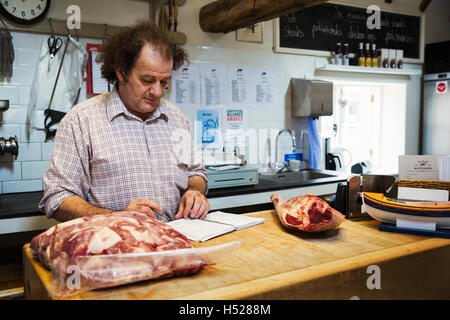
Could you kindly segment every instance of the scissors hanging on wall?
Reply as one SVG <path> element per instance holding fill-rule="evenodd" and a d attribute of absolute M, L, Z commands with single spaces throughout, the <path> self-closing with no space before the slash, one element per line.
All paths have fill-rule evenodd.
<path fill-rule="evenodd" d="M 48 44 L 50 56 L 49 57 L 49 71 L 57 53 L 62 46 L 63 45 L 63 41 L 61 38 L 51 35 L 48 39 Z"/>

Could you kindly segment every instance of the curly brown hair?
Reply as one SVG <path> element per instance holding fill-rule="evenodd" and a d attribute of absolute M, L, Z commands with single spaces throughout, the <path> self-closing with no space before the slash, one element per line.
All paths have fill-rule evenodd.
<path fill-rule="evenodd" d="M 141 51 L 142 47 L 148 44 L 158 51 L 160 55 L 168 60 L 173 59 L 173 65 L 172 69 L 176 70 L 186 62 L 189 63 L 187 53 L 184 49 L 180 48 L 174 44 L 163 30 L 150 21 L 141 21 L 134 25 L 127 28 L 122 32 L 114 34 L 106 43 L 96 59 L 97 63 L 102 63 L 101 72 L 104 79 L 111 83 L 119 83 L 115 70 L 120 70 L 126 81 L 130 72 L 139 56 Z"/>

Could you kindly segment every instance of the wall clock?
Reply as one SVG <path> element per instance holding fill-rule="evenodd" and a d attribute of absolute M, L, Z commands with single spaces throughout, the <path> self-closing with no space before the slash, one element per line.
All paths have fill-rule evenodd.
<path fill-rule="evenodd" d="M 3 16 L 12 21 L 21 24 L 25 24 L 27 25 L 36 23 L 43 19 L 46 15 L 49 9 L 50 5 L 50 0 L 0 0 L 0 11 Z"/>

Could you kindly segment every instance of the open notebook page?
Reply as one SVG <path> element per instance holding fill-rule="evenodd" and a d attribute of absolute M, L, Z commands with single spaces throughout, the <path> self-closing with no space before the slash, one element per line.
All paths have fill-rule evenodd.
<path fill-rule="evenodd" d="M 176 230 L 184 235 L 192 241 L 203 242 L 215 237 L 228 233 L 235 230 L 234 226 L 212 222 L 205 221 L 200 219 L 180 219 L 168 222 L 168 224 Z"/>
<path fill-rule="evenodd" d="M 235 230 L 239 230 L 263 223 L 265 219 L 261 218 L 251 217 L 239 214 L 235 214 L 218 211 L 210 213 L 206 216 L 205 221 L 213 221 L 231 225 L 235 227 Z"/>
<path fill-rule="evenodd" d="M 249 217 L 247 216 L 216 211 L 208 214 L 204 220 L 198 219 L 181 219 L 168 222 L 168 224 L 191 240 L 201 242 L 206 241 L 212 238 L 237 230 L 246 228 L 263 223 L 265 219 L 261 218 Z"/>

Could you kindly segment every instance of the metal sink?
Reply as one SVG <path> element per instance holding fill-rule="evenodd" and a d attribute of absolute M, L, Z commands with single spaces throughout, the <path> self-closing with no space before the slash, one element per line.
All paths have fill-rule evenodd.
<path fill-rule="evenodd" d="M 297 172 L 284 172 L 280 174 L 274 175 L 262 175 L 258 178 L 261 180 L 267 180 L 279 183 L 291 183 L 302 182 L 319 179 L 337 177 L 338 175 L 334 175 L 318 171 L 311 169 L 302 170 Z"/>

